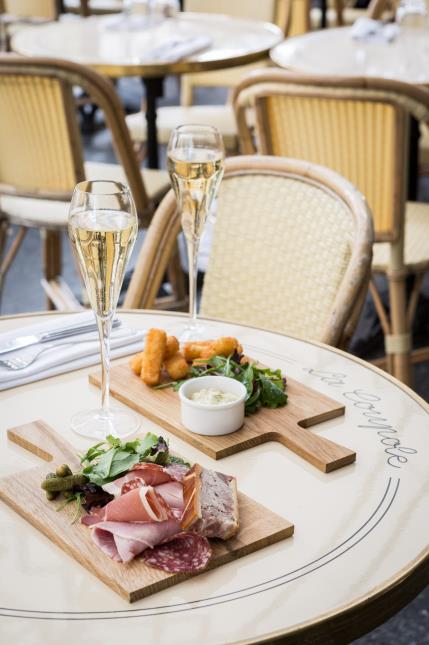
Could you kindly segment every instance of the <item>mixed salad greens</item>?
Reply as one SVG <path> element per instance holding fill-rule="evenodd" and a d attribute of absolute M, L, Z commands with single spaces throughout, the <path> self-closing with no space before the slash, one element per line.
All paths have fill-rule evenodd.
<path fill-rule="evenodd" d="M 168 443 L 162 436 L 158 436 L 152 433 L 147 433 L 144 437 L 125 442 L 110 435 L 103 441 L 89 448 L 87 452 L 80 457 L 82 467 L 80 471 L 73 473 L 71 469 L 66 463 L 57 467 L 55 472 L 48 473 L 41 483 L 41 487 L 45 492 L 48 500 L 52 501 L 61 496 L 63 501 L 55 510 L 59 511 L 72 502 L 76 501 L 76 510 L 71 523 L 75 523 L 80 516 L 82 507 L 88 512 L 94 506 L 103 506 L 113 499 L 113 495 L 103 490 L 102 486 L 116 479 L 128 471 L 138 463 L 145 462 L 155 463 L 163 466 L 174 463 L 190 466 L 188 462 L 170 453 Z"/>
<path fill-rule="evenodd" d="M 138 463 L 143 462 L 149 462 L 164 465 L 172 463 L 189 464 L 183 460 L 170 454 L 168 442 L 162 437 L 149 432 L 144 437 L 123 443 L 121 440 L 110 435 L 103 441 L 93 446 L 81 457 L 82 473 L 87 476 L 91 483 L 101 486 L 114 480 Z"/>
<path fill-rule="evenodd" d="M 230 377 L 242 382 L 248 392 L 245 403 L 245 412 L 247 416 L 258 411 L 261 407 L 274 408 L 282 407 L 287 404 L 286 383 L 286 378 L 282 376 L 280 369 L 274 370 L 267 368 L 262 368 L 249 362 L 241 363 L 242 355 L 236 354 L 228 357 L 215 356 L 205 361 L 203 365 L 193 365 L 189 373 L 187 379 L 169 382 L 154 387 L 160 389 L 172 386 L 176 391 L 188 379 L 212 374 Z"/>

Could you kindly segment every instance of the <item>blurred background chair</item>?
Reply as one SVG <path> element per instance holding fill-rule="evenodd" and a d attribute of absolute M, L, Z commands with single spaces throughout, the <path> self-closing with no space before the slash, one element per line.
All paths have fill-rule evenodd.
<path fill-rule="evenodd" d="M 422 281 L 429 266 L 429 204 L 406 201 L 410 121 L 412 117 L 421 122 L 429 121 L 429 91 L 406 84 L 383 79 L 336 78 L 296 75 L 280 70 L 250 74 L 235 90 L 234 101 L 242 149 L 246 153 L 254 152 L 293 157 L 324 165 L 342 174 L 358 187 L 366 197 L 374 217 L 375 239 L 373 273 L 386 275 L 388 281 L 390 313 L 385 308 L 374 280 L 369 284 L 384 335 L 388 370 L 406 383 L 411 383 L 412 326 Z M 250 105 L 256 122 L 256 133 L 246 118 L 246 111 Z M 415 276 L 412 290 L 407 304 L 406 281 L 409 275 Z M 427 349 L 414 354 L 413 360 L 427 360 L 429 354 Z"/>
<path fill-rule="evenodd" d="M 203 315 L 254 325 L 337 345 L 344 346 L 353 332 L 368 284 L 372 251 L 372 233 L 371 216 L 362 195 L 342 177 L 325 168 L 296 160 L 252 156 L 227 159 L 225 173 L 219 192 L 212 244 L 202 291 L 201 311 Z M 174 194 L 171 190 L 157 209 L 143 244 L 124 304 L 125 307 L 151 307 L 180 229 L 180 215 L 177 211 Z"/>
<path fill-rule="evenodd" d="M 224 105 L 194 105 L 194 90 L 201 88 L 232 88 L 245 73 L 269 65 L 269 59 L 248 65 L 207 72 L 183 75 L 180 79 L 181 94 L 181 105 L 160 107 L 157 112 L 157 124 L 159 143 L 167 144 L 171 130 L 181 124 L 209 124 L 218 128 L 222 134 L 228 151 L 237 153 L 237 131 L 232 107 L 229 98 Z M 309 30 L 309 18 L 310 0 L 237 0 L 215 0 L 184 0 L 185 11 L 226 14 L 232 16 L 276 23 L 288 35 L 297 35 Z M 133 141 L 140 146 L 144 146 L 146 139 L 146 127 L 144 115 L 139 111 L 126 117 Z"/>
<path fill-rule="evenodd" d="M 156 205 L 170 186 L 168 173 L 156 170 L 140 170 L 132 146 L 120 101 L 111 83 L 87 68 L 75 64 L 49 59 L 26 58 L 7 55 L 0 58 L 0 138 L 2 142 L 0 150 L 0 258 L 4 255 L 7 230 L 14 224 L 18 226 L 17 234 L 0 265 L 0 287 L 29 227 L 41 230 L 45 282 L 51 301 L 61 308 L 73 305 L 71 294 L 57 282 L 61 273 L 61 231 L 66 228 L 70 198 L 76 183 L 85 179 L 110 179 L 127 182 L 134 197 L 141 226 L 147 227 Z M 76 86 L 80 86 L 103 112 L 107 126 L 110 130 L 118 164 L 84 162 L 83 151 L 73 91 Z M 169 304 L 173 306 L 186 297 L 183 292 L 169 299 Z"/>

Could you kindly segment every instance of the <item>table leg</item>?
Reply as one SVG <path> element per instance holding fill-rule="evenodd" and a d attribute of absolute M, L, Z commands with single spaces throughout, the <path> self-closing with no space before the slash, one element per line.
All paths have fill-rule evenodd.
<path fill-rule="evenodd" d="M 146 98 L 146 113 L 147 135 L 148 163 L 149 168 L 159 168 L 158 143 L 156 120 L 157 99 L 163 96 L 163 77 L 149 77 L 142 79 L 145 90 Z"/>
<path fill-rule="evenodd" d="M 416 201 L 418 192 L 419 162 L 419 140 L 420 136 L 419 123 L 415 118 L 411 117 L 410 120 L 409 148 L 408 161 L 408 190 L 407 199 L 410 201 Z"/>
<path fill-rule="evenodd" d="M 321 28 L 324 29 L 327 27 L 327 0 L 320 0 L 321 16 Z"/>

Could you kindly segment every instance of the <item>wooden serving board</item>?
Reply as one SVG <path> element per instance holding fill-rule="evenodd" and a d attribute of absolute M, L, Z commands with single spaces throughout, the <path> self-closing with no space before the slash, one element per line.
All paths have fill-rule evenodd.
<path fill-rule="evenodd" d="M 179 395 L 171 388 L 157 390 L 147 386 L 135 375 L 126 363 L 112 368 L 110 379 L 111 395 L 213 458 L 219 459 L 269 441 L 278 441 L 322 471 L 329 472 L 347 465 L 355 461 L 356 453 L 351 450 L 308 431 L 307 428 L 344 414 L 345 406 L 288 377 L 288 405 L 274 410 L 263 408 L 253 415 L 246 417 L 243 427 L 232 434 L 219 436 L 207 436 L 191 433 L 181 424 Z M 91 383 L 100 387 L 101 375 L 98 373 L 90 375 L 89 379 Z"/>
<path fill-rule="evenodd" d="M 53 463 L 52 467 L 39 466 L 0 479 L 0 496 L 2 500 L 76 560 L 130 603 L 176 584 L 192 576 L 192 574 L 172 574 L 147 566 L 142 559 L 137 558 L 127 564 L 115 562 L 101 552 L 92 541 L 89 528 L 79 523 L 70 524 L 75 511 L 74 503 L 69 504 L 63 511 L 55 512 L 61 501 L 49 502 L 39 485 L 47 473 L 61 463 L 66 463 L 77 469 L 79 463 L 74 448 L 44 422 L 39 420 L 7 431 L 9 439 L 45 460 Z M 236 536 L 227 541 L 211 540 L 213 555 L 207 569 L 214 568 L 293 535 L 294 525 L 243 494 L 239 493 L 240 530 Z"/>

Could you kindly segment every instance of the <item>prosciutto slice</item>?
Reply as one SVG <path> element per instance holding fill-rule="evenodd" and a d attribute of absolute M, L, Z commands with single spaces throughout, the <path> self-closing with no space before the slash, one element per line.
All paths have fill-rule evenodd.
<path fill-rule="evenodd" d="M 123 494 L 128 491 L 139 486 L 135 481 L 141 481 L 143 485 L 155 487 L 173 480 L 176 481 L 182 481 L 189 468 L 181 464 L 174 464 L 164 467 L 157 464 L 146 463 L 136 464 L 128 473 L 108 484 L 103 485 L 103 489 L 116 497 Z"/>
<path fill-rule="evenodd" d="M 108 521 L 100 522 L 93 526 L 91 533 L 92 538 L 95 543 L 106 555 L 119 562 L 128 562 L 148 548 L 151 548 L 177 534 L 180 530 L 180 526 L 178 521 L 174 519 L 169 519 L 162 522 L 148 522 L 144 523 L 122 522 L 116 522 Z"/>
<path fill-rule="evenodd" d="M 152 487 L 148 486 L 142 486 L 114 499 L 104 507 L 93 512 L 89 515 L 83 517 L 82 522 L 89 526 L 97 524 L 101 522 L 162 522 L 171 518 L 172 512 L 162 496 Z"/>

